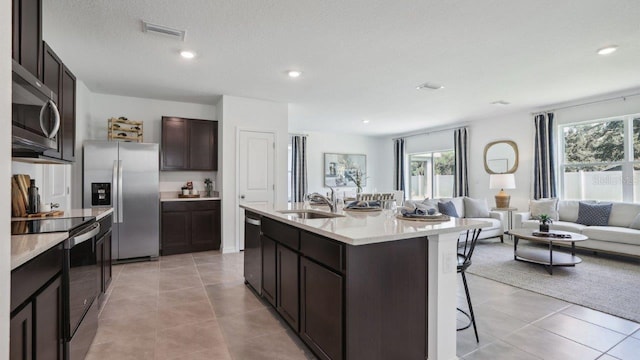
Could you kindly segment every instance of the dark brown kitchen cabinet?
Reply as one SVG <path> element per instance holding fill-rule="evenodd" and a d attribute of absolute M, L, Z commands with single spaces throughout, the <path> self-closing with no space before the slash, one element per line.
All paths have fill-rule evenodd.
<path fill-rule="evenodd" d="M 42 49 L 41 45 L 42 39 L 42 4 L 41 0 L 13 0 L 12 18 L 13 24 L 13 32 L 12 57 L 21 65 L 35 76 L 42 80 L 41 64 L 42 58 Z"/>
<path fill-rule="evenodd" d="M 106 216 L 99 221 L 100 225 L 100 231 L 97 236 L 96 247 L 96 262 L 98 275 L 97 278 L 98 300 L 102 302 L 110 284 L 112 276 L 112 229 L 113 215 L 110 214 Z"/>
<path fill-rule="evenodd" d="M 221 241 L 221 232 L 220 219 L 221 217 L 220 200 L 203 200 L 201 201 L 181 201 L 163 202 L 161 206 L 162 210 L 161 215 L 161 251 L 162 255 L 175 254 L 219 249 Z"/>
<path fill-rule="evenodd" d="M 213 171 L 217 170 L 218 147 L 218 138 L 217 121 L 190 119 L 175 117 L 162 117 L 161 158 L 160 169 L 166 171 L 184 171 L 188 170 L 209 171 Z"/>
<path fill-rule="evenodd" d="M 55 360 L 63 358 L 62 316 L 63 302 L 62 283 L 61 276 L 59 276 L 39 294 L 35 298 L 34 302 L 35 308 L 35 330 L 36 360 Z"/>
<path fill-rule="evenodd" d="M 63 70 L 63 64 L 61 60 L 45 41 L 43 44 L 42 79 L 44 84 L 58 95 L 57 107 L 61 116 L 62 114 L 62 110 L 61 101 L 62 95 L 60 90 Z M 61 120 L 60 127 L 55 138 L 57 142 L 57 148 L 54 150 L 49 150 L 45 152 L 46 156 L 52 157 L 57 159 L 61 158 L 63 143 L 61 134 L 62 126 L 62 117 Z M 27 118 L 32 120 L 32 124 L 25 124 L 28 129 L 36 132 L 40 130 L 40 124 L 37 118 Z M 53 124 L 49 124 L 48 129 L 52 129 Z"/>
<path fill-rule="evenodd" d="M 300 335 L 304 342 L 322 359 L 343 359 L 343 277 L 304 257 L 300 261 Z"/>
<path fill-rule="evenodd" d="M 262 294 L 265 298 L 272 306 L 276 306 L 277 276 L 276 260 L 277 258 L 277 247 L 275 241 L 266 236 L 262 236 L 261 240 L 262 244 Z"/>
<path fill-rule="evenodd" d="M 11 317 L 10 324 L 10 359 L 29 360 L 33 358 L 33 313 L 31 303 L 28 303 L 23 309 Z"/>
<path fill-rule="evenodd" d="M 276 309 L 287 322 L 296 332 L 299 331 L 299 258 L 299 254 L 278 243 L 277 248 L 277 294 Z"/>

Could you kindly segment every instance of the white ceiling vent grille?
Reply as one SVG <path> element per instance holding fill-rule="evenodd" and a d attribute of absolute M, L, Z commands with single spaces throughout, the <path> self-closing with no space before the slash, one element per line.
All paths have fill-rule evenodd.
<path fill-rule="evenodd" d="M 438 90 L 443 88 L 445 87 L 439 84 L 432 83 L 426 82 L 428 83 L 424 83 L 417 86 L 416 87 L 417 90 Z"/>
<path fill-rule="evenodd" d="M 150 23 L 142 20 L 143 28 L 143 32 L 154 33 L 162 34 L 163 35 L 174 38 L 184 41 L 186 36 L 186 30 L 182 30 L 176 29 L 161 25 L 155 24 Z"/>

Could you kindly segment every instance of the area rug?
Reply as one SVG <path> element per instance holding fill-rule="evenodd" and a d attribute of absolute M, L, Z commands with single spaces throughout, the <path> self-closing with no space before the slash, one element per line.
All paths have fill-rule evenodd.
<path fill-rule="evenodd" d="M 532 264 L 513 260 L 513 245 L 505 243 L 480 243 L 476 246 L 471 265 L 466 272 L 476 275 L 579 305 L 640 323 L 640 265 L 638 261 L 631 259 L 627 261 L 580 253 L 578 254 L 584 261 L 574 267 L 555 267 L 551 276 L 542 265 Z M 547 248 L 539 248 L 543 251 Z"/>

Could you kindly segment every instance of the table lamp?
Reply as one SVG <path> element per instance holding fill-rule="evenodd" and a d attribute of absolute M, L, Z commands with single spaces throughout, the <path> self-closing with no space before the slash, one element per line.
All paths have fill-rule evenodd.
<path fill-rule="evenodd" d="M 510 196 L 503 189 L 515 189 L 515 175 L 512 173 L 504 173 L 502 174 L 490 174 L 490 189 L 501 189 L 499 193 L 495 196 L 496 208 L 509 208 Z"/>

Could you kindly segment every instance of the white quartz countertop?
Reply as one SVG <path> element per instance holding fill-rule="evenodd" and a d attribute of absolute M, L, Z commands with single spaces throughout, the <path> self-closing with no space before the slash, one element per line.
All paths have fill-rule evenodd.
<path fill-rule="evenodd" d="M 339 210 L 337 214 L 342 215 L 341 217 L 318 219 L 302 219 L 278 212 L 285 210 L 297 210 L 306 209 L 303 203 L 295 203 L 281 206 L 272 206 L 245 204 L 239 206 L 245 209 L 299 228 L 351 245 L 363 245 L 454 232 L 460 232 L 470 229 L 490 226 L 491 224 L 483 221 L 453 218 L 448 221 L 436 223 L 398 219 L 393 215 L 384 211 L 372 212 L 356 212 Z M 325 206 L 307 206 L 308 209 L 329 213 L 329 208 Z"/>
<path fill-rule="evenodd" d="M 222 199 L 218 196 L 219 192 L 213 192 L 214 196 L 212 197 L 205 197 L 203 192 L 201 193 L 199 198 L 182 198 L 178 197 L 178 192 L 160 192 L 160 202 L 175 201 L 197 201 L 218 200 Z"/>
<path fill-rule="evenodd" d="M 24 235 L 11 235 L 11 270 L 15 269 L 67 239 L 69 236 L 69 232 L 57 232 L 53 233 L 34 234 Z M 38 218 L 12 218 L 12 221 L 29 220 L 45 220 L 76 217 L 91 216 L 95 217 L 97 221 L 113 212 L 113 208 L 101 207 L 103 208 L 79 209 L 73 209 L 70 211 L 65 211 L 65 214 L 61 216 Z M 13 223 L 12 226 L 18 226 Z"/>

